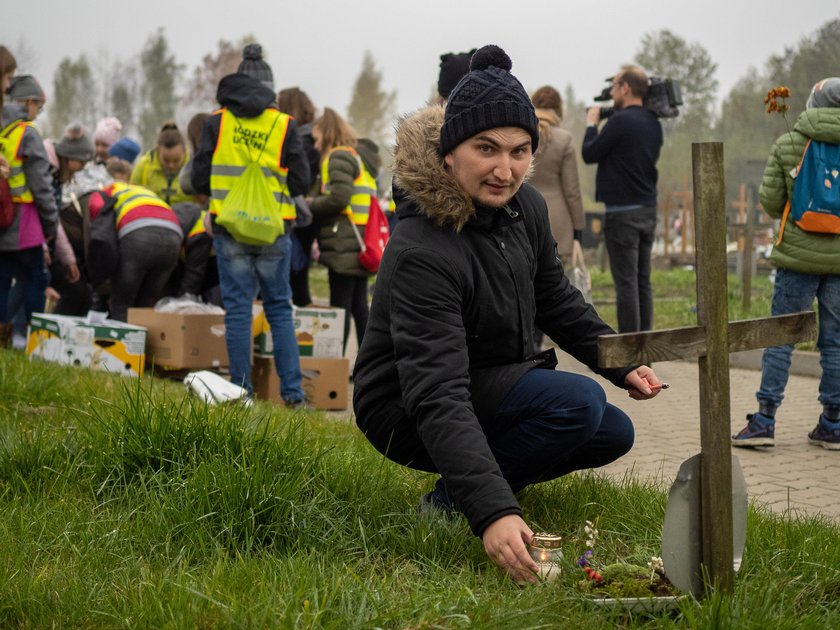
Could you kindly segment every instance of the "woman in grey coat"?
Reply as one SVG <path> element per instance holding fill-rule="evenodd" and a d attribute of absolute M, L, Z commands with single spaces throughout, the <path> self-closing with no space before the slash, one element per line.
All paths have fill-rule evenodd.
<path fill-rule="evenodd" d="M 550 86 L 542 86 L 531 96 L 539 121 L 540 145 L 534 156 L 534 169 L 529 181 L 543 196 L 547 203 L 552 234 L 557 244 L 558 253 L 566 269 L 571 265 L 574 241 L 580 245 L 585 222 L 582 203 L 576 156 L 572 136 L 568 131 L 560 128 L 562 117 L 562 100 L 558 91 Z"/>

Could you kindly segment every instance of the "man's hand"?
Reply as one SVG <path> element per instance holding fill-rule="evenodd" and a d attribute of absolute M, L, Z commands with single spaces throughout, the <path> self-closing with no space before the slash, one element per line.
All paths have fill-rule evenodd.
<path fill-rule="evenodd" d="M 630 387 L 629 392 L 630 397 L 637 400 L 643 400 L 655 397 L 662 389 L 662 383 L 651 368 L 643 365 L 627 374 L 625 378 L 625 383 Z"/>
<path fill-rule="evenodd" d="M 537 575 L 538 567 L 536 563 L 531 557 L 526 545 L 530 543 L 533 532 L 519 515 L 506 515 L 496 520 L 484 531 L 483 538 L 484 547 L 487 555 L 515 581 L 537 583 Z"/>
<path fill-rule="evenodd" d="M 10 165 L 4 155 L 0 155 L 0 179 L 8 179 L 10 172 Z"/>
<path fill-rule="evenodd" d="M 586 122 L 588 126 L 591 125 L 597 126 L 600 121 L 600 114 L 601 110 L 599 106 L 595 106 L 587 109 L 586 114 Z"/>

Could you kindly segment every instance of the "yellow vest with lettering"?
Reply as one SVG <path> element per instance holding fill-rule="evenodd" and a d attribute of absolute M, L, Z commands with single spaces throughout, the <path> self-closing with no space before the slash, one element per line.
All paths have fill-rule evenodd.
<path fill-rule="evenodd" d="M 321 168 L 321 192 L 326 194 L 329 190 L 329 158 L 334 151 L 341 150 L 351 153 L 359 164 L 359 175 L 354 181 L 354 190 L 349 204 L 344 211 L 356 225 L 366 225 L 368 220 L 371 197 L 376 195 L 377 187 L 375 178 L 366 169 L 363 161 L 354 148 L 347 146 L 338 146 L 330 150 L 322 161 Z"/>
<path fill-rule="evenodd" d="M 114 209 L 116 220 L 116 225 L 118 232 L 134 219 L 147 218 L 170 221 L 178 225 L 177 218 L 170 206 L 153 192 L 141 186 L 119 182 L 113 183 L 104 191 L 115 199 Z"/>
<path fill-rule="evenodd" d="M 33 126 L 31 122 L 17 120 L 9 125 L 0 132 L 0 150 L 10 164 L 10 174 L 8 180 L 11 198 L 14 203 L 32 203 L 35 199 L 28 187 L 23 170 L 23 161 L 18 153 L 26 128 Z"/>
<path fill-rule="evenodd" d="M 278 204 L 278 210 L 284 220 L 296 219 L 296 210 L 287 185 L 288 169 L 279 165 L 290 118 L 287 114 L 282 113 L 275 109 L 266 109 L 259 116 L 252 118 L 238 118 L 225 108 L 218 111 L 221 115 L 218 140 L 212 159 L 210 184 L 211 190 L 210 214 L 218 215 L 222 202 L 240 175 L 252 161 L 258 161 L 268 184 Z"/>

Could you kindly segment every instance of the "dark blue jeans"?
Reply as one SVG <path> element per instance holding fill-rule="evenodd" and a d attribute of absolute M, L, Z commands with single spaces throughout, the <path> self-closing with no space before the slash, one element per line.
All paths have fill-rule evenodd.
<path fill-rule="evenodd" d="M 616 304 L 619 333 L 651 330 L 653 322 L 653 300 L 650 280 L 651 266 L 651 252 L 654 239 L 657 218 L 655 207 L 611 212 L 606 212 L 604 233 L 606 247 L 609 254 L 610 267 L 616 289 Z"/>
<path fill-rule="evenodd" d="M 45 292 L 49 279 L 44 263 L 44 255 L 42 246 L 37 246 L 32 248 L 11 252 L 0 252 L 0 322 L 10 322 L 22 303 L 25 319 L 29 321 L 33 312 L 43 311 L 44 306 Z M 14 311 L 10 312 L 9 305 L 12 281 L 14 278 L 17 296 L 14 300 Z"/>
<path fill-rule="evenodd" d="M 533 483 L 551 480 L 577 470 L 601 467 L 615 461 L 630 450 L 634 442 L 634 430 L 631 420 L 624 412 L 607 402 L 605 393 L 598 383 L 583 375 L 545 369 L 534 369 L 523 375 L 506 397 L 496 416 L 497 423 L 513 423 L 509 429 L 490 441 L 490 447 L 503 475 L 515 494 Z M 445 480 L 439 480 L 435 488 L 433 501 L 442 506 L 452 506 L 452 502 L 445 489 Z"/>
<path fill-rule="evenodd" d="M 534 483 L 551 480 L 577 470 L 601 467 L 614 461 L 629 451 L 634 441 L 634 430 L 631 420 L 624 412 L 607 402 L 605 393 L 598 383 L 584 375 L 545 369 L 534 369 L 523 375 L 505 399 L 497 414 L 497 420 L 501 423 L 513 422 L 513 426 L 490 443 L 491 448 L 503 474 L 515 493 Z"/>

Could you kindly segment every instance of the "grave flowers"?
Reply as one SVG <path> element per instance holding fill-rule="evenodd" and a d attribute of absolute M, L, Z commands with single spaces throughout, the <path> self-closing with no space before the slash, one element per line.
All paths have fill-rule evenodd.
<path fill-rule="evenodd" d="M 605 564 L 596 557 L 595 549 L 599 533 L 595 524 L 587 520 L 584 528 L 587 549 L 577 560 L 576 564 L 581 570 L 584 576 L 577 584 L 578 590 L 592 597 L 593 602 L 602 606 L 626 608 L 632 612 L 641 611 L 655 612 L 675 606 L 679 600 L 679 592 L 665 575 L 663 560 L 659 557 L 651 557 L 646 566 L 620 561 L 609 564 Z"/>

